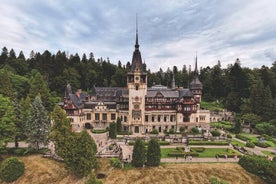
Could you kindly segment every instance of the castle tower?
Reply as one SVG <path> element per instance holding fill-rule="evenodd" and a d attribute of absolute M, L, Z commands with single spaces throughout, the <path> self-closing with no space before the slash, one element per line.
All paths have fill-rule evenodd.
<path fill-rule="evenodd" d="M 128 117 L 129 123 L 129 130 L 133 132 L 134 133 L 144 133 L 145 113 L 145 98 L 147 90 L 147 82 L 146 65 L 142 63 L 141 54 L 139 50 L 138 36 L 137 21 L 136 23 L 136 36 L 135 49 L 133 53 L 132 62 L 130 70 L 127 75 L 127 84 L 129 92 L 129 119 Z"/>
<path fill-rule="evenodd" d="M 199 73 L 198 74 L 197 61 L 197 55 L 195 59 L 195 64 L 194 77 L 191 83 L 190 84 L 190 89 L 192 92 L 194 96 L 194 97 L 198 103 L 202 102 L 201 101 L 202 93 L 203 86 L 198 77 Z M 199 107 L 199 106 L 198 104 L 198 109 Z"/>

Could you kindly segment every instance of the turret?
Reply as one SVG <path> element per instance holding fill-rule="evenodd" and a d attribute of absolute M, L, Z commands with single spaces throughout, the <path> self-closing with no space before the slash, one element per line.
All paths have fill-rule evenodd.
<path fill-rule="evenodd" d="M 199 79 L 198 74 L 199 76 L 197 65 L 197 55 L 195 59 L 195 64 L 194 77 L 191 83 L 190 84 L 190 89 L 192 92 L 194 96 L 194 97 L 199 104 L 201 101 L 202 92 L 203 86 Z"/>

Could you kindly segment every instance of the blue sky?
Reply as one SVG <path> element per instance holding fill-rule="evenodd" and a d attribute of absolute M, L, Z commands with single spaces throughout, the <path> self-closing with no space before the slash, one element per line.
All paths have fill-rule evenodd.
<path fill-rule="evenodd" d="M 0 47 L 13 48 L 18 54 L 21 49 L 27 58 L 32 50 L 40 52 L 47 50 L 54 54 L 59 50 L 73 54 L 77 52 L 80 56 L 84 53 L 88 54 L 93 51 L 95 58 L 109 58 L 111 62 L 117 64 L 119 59 L 123 64 L 131 60 L 135 42 L 135 17 L 138 12 L 139 41 L 143 59 L 151 71 L 156 71 L 160 68 L 166 71 L 168 67 L 172 68 L 175 64 L 180 70 L 183 65 L 194 66 L 194 59 L 197 52 L 199 66 L 214 66 L 219 59 L 223 67 L 233 63 L 238 57 L 243 67 L 259 67 L 263 65 L 270 66 L 276 59 L 276 0 L 270 0 L 151 0 L 140 0 L 135 1 L 123 0 L 103 0 L 99 1 L 93 0 L 29 0 L 23 1 L 17 0 L 2 0 L 0 8 Z"/>

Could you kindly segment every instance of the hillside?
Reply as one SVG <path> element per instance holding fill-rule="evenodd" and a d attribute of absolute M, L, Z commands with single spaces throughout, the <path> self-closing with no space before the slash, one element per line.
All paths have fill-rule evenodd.
<path fill-rule="evenodd" d="M 109 166 L 109 160 L 100 160 L 100 167 L 98 172 L 108 175 L 103 181 L 104 184 L 109 184 L 118 183 L 122 184 L 135 183 L 139 184 L 146 183 L 156 183 L 160 184 L 177 183 L 188 183 L 193 184 L 204 183 L 208 183 L 209 178 L 215 177 L 233 184 L 241 184 L 245 183 L 250 184 L 259 184 L 263 183 L 258 177 L 248 173 L 237 164 L 229 163 L 214 163 L 172 164 L 166 164 L 156 168 L 152 168 L 132 169 L 126 170 L 114 169 Z M 52 183 L 67 184 L 72 183 L 81 184 L 85 184 L 85 179 L 80 180 L 73 176 L 65 169 L 63 164 L 47 159 L 43 158 L 39 155 L 32 155 L 34 156 L 23 157 L 19 158 L 24 161 L 26 166 L 25 174 L 16 181 L 15 184 L 45 184 Z M 0 182 L 1 184 L 5 184 L 4 182 Z"/>

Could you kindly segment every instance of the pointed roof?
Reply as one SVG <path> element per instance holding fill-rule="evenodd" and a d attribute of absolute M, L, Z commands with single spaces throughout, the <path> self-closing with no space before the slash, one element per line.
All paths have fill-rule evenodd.
<path fill-rule="evenodd" d="M 190 89 L 203 89 L 202 83 L 200 81 L 198 77 L 199 74 L 197 66 L 197 55 L 196 53 L 195 63 L 194 78 L 191 82 L 190 85 Z"/>
<path fill-rule="evenodd" d="M 131 71 L 129 72 L 144 72 L 144 67 L 142 66 L 144 66 L 142 62 L 140 50 L 139 49 L 138 34 L 137 17 L 136 20 L 136 36 L 135 47 L 135 51 L 133 53 L 131 68 Z"/>

